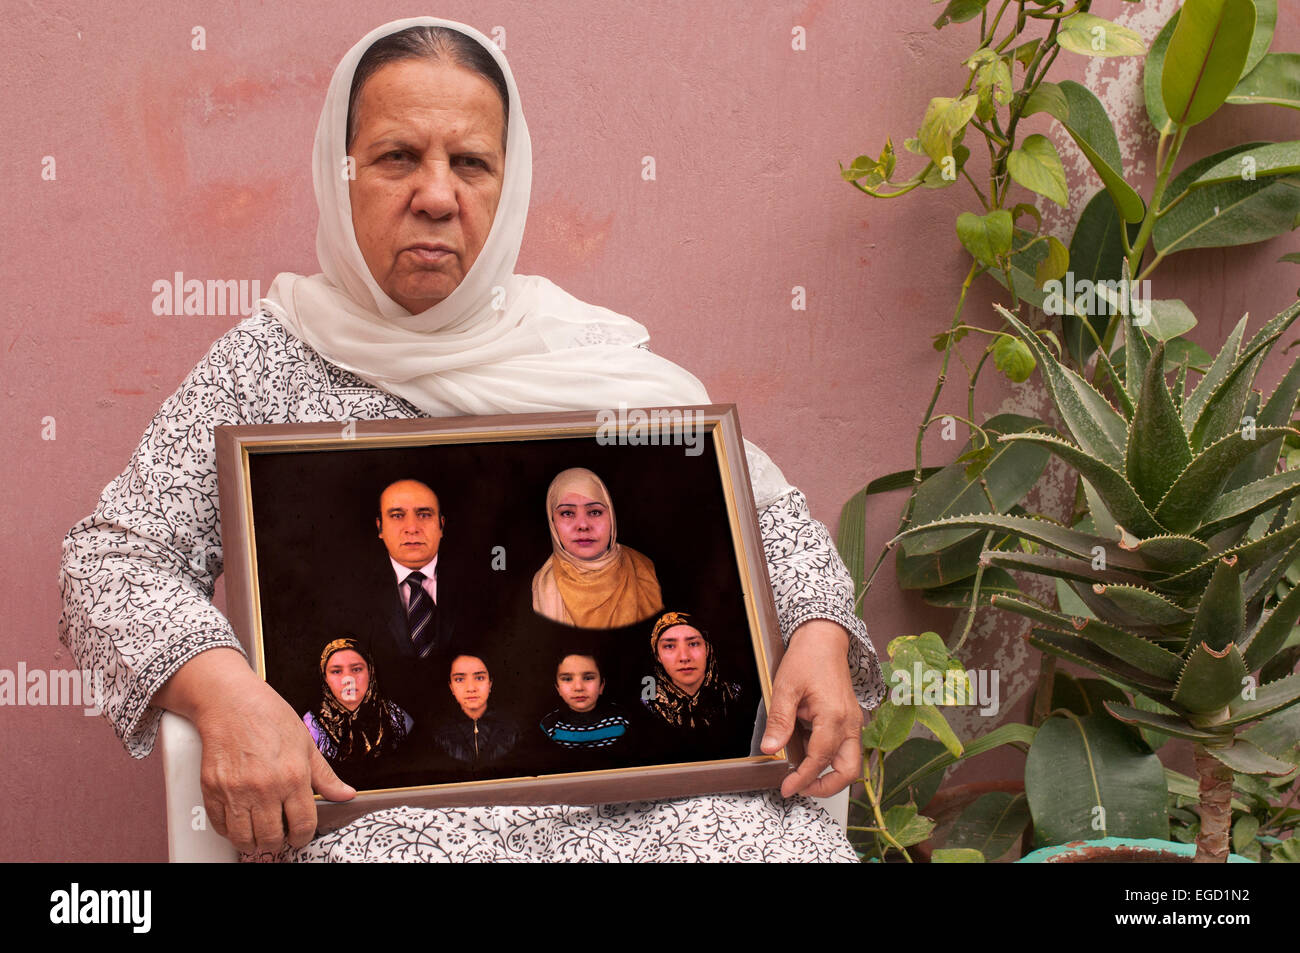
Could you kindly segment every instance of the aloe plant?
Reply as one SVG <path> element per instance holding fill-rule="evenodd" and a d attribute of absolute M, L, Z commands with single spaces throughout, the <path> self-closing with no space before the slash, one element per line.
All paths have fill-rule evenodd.
<path fill-rule="evenodd" d="M 1109 397 L 1059 360 L 1036 333 L 1003 308 L 1001 314 L 1035 355 L 1044 384 L 1072 440 L 1042 432 L 1004 432 L 999 441 L 1038 444 L 1076 470 L 1088 499 L 1091 527 L 1069 527 L 1036 517 L 980 513 L 949 517 L 909 529 L 893 540 L 956 529 L 1019 537 L 1053 552 L 984 551 L 987 565 L 1065 580 L 1088 613 L 1070 616 L 1008 593 L 993 596 L 992 605 L 1024 615 L 1036 623 L 1029 641 L 1042 651 L 1086 667 L 1133 695 L 1133 704 L 1105 701 L 1108 712 L 1124 723 L 1194 742 L 1199 788 L 1198 861 L 1227 859 L 1234 774 L 1283 776 L 1296 767 L 1276 756 L 1296 743 L 1296 722 L 1278 716 L 1300 700 L 1300 672 L 1261 682 L 1260 673 L 1281 650 L 1300 617 L 1300 587 L 1277 599 L 1278 586 L 1300 549 L 1300 471 L 1275 472 L 1300 391 L 1300 359 L 1294 361 L 1267 400 L 1252 388 L 1263 361 L 1300 313 L 1300 302 L 1269 322 L 1243 345 L 1246 321 L 1243 316 L 1196 387 L 1187 390 L 1185 365 L 1169 382 L 1163 344 L 1124 320 L 1125 344 L 1121 368 L 1100 357 Z"/>

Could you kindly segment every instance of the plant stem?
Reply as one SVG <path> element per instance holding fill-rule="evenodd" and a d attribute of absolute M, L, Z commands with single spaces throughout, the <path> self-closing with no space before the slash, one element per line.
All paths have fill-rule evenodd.
<path fill-rule="evenodd" d="M 1196 842 L 1197 848 L 1194 863 L 1225 863 L 1228 857 L 1231 822 L 1231 807 L 1233 771 L 1212 755 L 1204 745 L 1198 743 L 1195 747 L 1194 757 L 1199 783 L 1199 810 L 1201 821 L 1200 830 Z"/>
<path fill-rule="evenodd" d="M 1175 161 L 1190 127 L 1179 125 L 1174 141 L 1164 162 L 1159 170 L 1151 201 L 1148 205 L 1139 233 L 1134 242 L 1128 261 L 1130 273 L 1138 272 L 1142 256 L 1153 229 L 1164 193 Z"/>
<path fill-rule="evenodd" d="M 890 845 L 902 853 L 907 863 L 913 862 L 905 848 L 895 840 L 888 831 L 880 809 L 879 799 L 871 780 L 870 756 L 869 756 L 861 779 L 877 825 L 876 833 Z"/>
<path fill-rule="evenodd" d="M 946 380 L 948 367 L 952 352 L 955 346 L 954 335 L 950 332 L 946 345 L 940 371 L 917 433 L 914 449 L 914 471 L 911 491 L 898 527 L 895 533 L 895 537 L 908 528 L 914 508 L 917 490 L 922 481 L 923 465 L 922 461 L 923 439 Z M 953 332 L 961 323 L 961 316 L 970 286 L 980 271 L 979 262 L 973 261 L 962 284 L 959 298 L 949 331 Z M 868 590 L 888 552 L 887 548 L 881 551 L 874 566 L 863 587 L 862 596 Z"/>

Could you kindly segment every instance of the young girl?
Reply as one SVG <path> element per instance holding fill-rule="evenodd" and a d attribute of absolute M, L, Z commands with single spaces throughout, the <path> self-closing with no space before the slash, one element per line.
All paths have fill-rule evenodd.
<path fill-rule="evenodd" d="M 584 654 L 569 654 L 562 657 L 556 667 L 555 683 L 557 691 L 565 704 L 545 716 L 541 722 L 541 729 L 552 742 L 563 748 L 602 755 L 620 755 L 627 751 L 627 739 L 630 722 L 617 706 L 601 699 L 605 684 L 596 657 Z"/>

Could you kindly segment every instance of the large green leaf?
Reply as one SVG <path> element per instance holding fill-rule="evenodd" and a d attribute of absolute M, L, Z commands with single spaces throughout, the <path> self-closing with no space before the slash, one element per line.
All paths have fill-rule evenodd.
<path fill-rule="evenodd" d="M 960 23 L 968 21 L 981 14 L 990 0 L 949 0 L 942 13 L 933 25 L 937 29 L 941 29 L 950 23 Z"/>
<path fill-rule="evenodd" d="M 1196 714 L 1212 714 L 1222 711 L 1232 701 L 1240 696 L 1247 671 L 1238 647 L 1233 643 L 1221 651 L 1215 651 L 1203 642 L 1195 646 L 1180 677 L 1172 699 L 1174 704 L 1184 710 Z"/>
<path fill-rule="evenodd" d="M 1197 178 L 1191 185 L 1193 189 L 1224 182 L 1245 181 L 1262 176 L 1300 174 L 1300 141 L 1294 140 L 1260 146 L 1243 151 L 1213 166 Z"/>
<path fill-rule="evenodd" d="M 1172 119 L 1178 124 L 1193 125 L 1202 122 L 1218 109 L 1236 84 L 1247 61 L 1255 29 L 1256 13 L 1252 0 L 1185 0 L 1166 53 L 1162 72 L 1161 87 L 1164 105 Z"/>
<path fill-rule="evenodd" d="M 936 771 L 912 778 L 918 768 L 930 762 L 947 750 L 942 743 L 932 739 L 917 737 L 908 739 L 885 757 L 881 805 L 886 808 L 896 803 L 913 802 L 922 811 L 939 788 L 943 779 L 942 774 Z"/>
<path fill-rule="evenodd" d="M 1235 105 L 1268 104 L 1300 109 L 1300 53 L 1270 53 L 1245 77 L 1240 81 L 1227 98 L 1227 103 Z"/>
<path fill-rule="evenodd" d="M 1013 314 L 1000 306 L 994 305 L 1002 317 L 1010 323 L 1034 352 L 1044 381 L 1058 411 L 1080 447 L 1114 469 L 1121 470 L 1123 465 L 1123 448 L 1127 441 L 1127 422 L 1093 386 L 1056 359 L 1037 336 Z"/>
<path fill-rule="evenodd" d="M 922 598 L 929 605 L 946 608 L 964 608 L 970 605 L 974 579 L 965 578 L 958 582 L 936 588 L 926 589 L 922 592 Z M 1020 588 L 1009 572 L 994 566 L 986 566 L 980 580 L 979 605 L 988 605 L 993 595 L 1000 594 L 1014 595 L 1022 593 Z"/>
<path fill-rule="evenodd" d="M 1148 508 L 1157 506 L 1169 489 L 1192 460 L 1192 450 L 1164 378 L 1164 342 L 1156 348 L 1144 375 L 1133 419 L 1130 426 L 1125 456 L 1126 478 Z M 1139 535 L 1153 535 L 1123 524 Z M 1123 521 L 1111 506 L 1111 512 Z M 1100 493 L 1101 487 L 1094 483 Z"/>
<path fill-rule="evenodd" d="M 1024 116 L 1040 111 L 1047 111 L 1062 124 L 1098 174 L 1124 221 L 1141 222 L 1145 212 L 1145 205 L 1140 195 L 1125 181 L 1117 137 L 1105 108 L 1091 91 L 1075 81 L 1065 81 L 1059 84 L 1042 83 L 1024 106 Z"/>
<path fill-rule="evenodd" d="M 1169 829 L 1166 807 L 1166 784 L 1162 765 L 1131 730 L 1104 715 L 1081 717 L 1071 715 L 1048 718 L 1040 727 L 1025 764 L 1026 791 L 1033 819 L 1036 843 L 1055 844 L 1113 836 L 1167 838 Z"/>
<path fill-rule="evenodd" d="M 1172 180 L 1165 193 L 1164 210 L 1154 226 L 1152 237 L 1157 249 L 1165 254 L 1196 248 L 1234 246 L 1267 240 L 1292 230 L 1300 209 L 1300 184 L 1295 176 L 1268 176 L 1247 180 L 1235 179 L 1197 188 L 1184 195 L 1201 175 L 1229 159 L 1265 143 L 1251 142 L 1230 148 L 1193 163 Z"/>
<path fill-rule="evenodd" d="M 1247 59 L 1242 70 L 1243 77 L 1252 72 L 1267 53 L 1273 39 L 1277 20 L 1277 0 L 1254 0 L 1256 11 L 1255 27 Z"/>
<path fill-rule="evenodd" d="M 963 760 L 1008 744 L 1027 750 L 1036 733 L 1036 729 L 1029 725 L 1014 722 L 999 726 L 986 734 L 965 742 Z M 893 798 L 901 792 L 918 785 L 925 778 L 950 766 L 960 759 L 947 750 L 939 750 L 927 761 L 914 767 L 909 773 L 902 774 L 890 785 L 886 785 L 883 797 Z"/>
<path fill-rule="evenodd" d="M 981 795 L 962 812 L 954 823 L 945 842 L 948 847 L 975 849 L 990 859 L 996 859 L 1008 852 L 1023 833 L 1030 820 L 1027 797 L 1022 793 L 993 791 Z"/>
<path fill-rule="evenodd" d="M 1144 62 L 1143 83 L 1144 100 L 1148 116 L 1152 124 L 1158 132 L 1172 131 L 1172 122 L 1165 107 L 1161 87 L 1162 74 L 1168 47 L 1179 18 L 1180 11 L 1176 10 L 1153 41 Z"/>
<path fill-rule="evenodd" d="M 1124 226 L 1110 193 L 1104 190 L 1096 193 L 1085 206 L 1069 244 L 1069 266 L 1076 283 L 1085 280 L 1091 282 L 1120 280 L 1124 252 L 1121 230 Z M 1083 326 L 1083 318 L 1075 314 L 1073 308 L 1062 308 L 1063 344 L 1079 366 L 1083 366 L 1096 348 L 1094 339 Z M 1099 306 L 1094 314 L 1087 316 L 1100 340 L 1104 334 L 1110 313 L 1109 306 Z"/>

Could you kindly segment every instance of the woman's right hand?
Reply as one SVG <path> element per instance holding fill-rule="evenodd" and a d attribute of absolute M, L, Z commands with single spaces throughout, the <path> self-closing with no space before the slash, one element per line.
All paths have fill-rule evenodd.
<path fill-rule="evenodd" d="M 201 787 L 208 821 L 216 831 L 244 852 L 280 850 L 286 841 L 297 848 L 308 844 L 316 830 L 316 812 L 313 791 L 332 801 L 350 800 L 356 791 L 338 778 L 318 750 L 303 722 L 273 688 L 255 674 L 237 650 L 222 648 L 204 651 L 183 665 L 153 698 L 153 705 L 181 714 L 196 725 L 202 740 Z"/>

